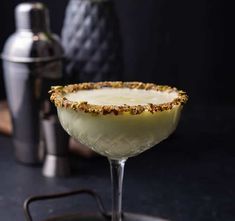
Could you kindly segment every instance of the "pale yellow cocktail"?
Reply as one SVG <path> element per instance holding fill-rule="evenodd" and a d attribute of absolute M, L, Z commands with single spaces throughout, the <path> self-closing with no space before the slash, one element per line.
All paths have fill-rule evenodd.
<path fill-rule="evenodd" d="M 136 155 L 152 147 L 168 137 L 175 129 L 179 120 L 183 104 L 187 101 L 187 97 L 184 92 L 171 87 L 152 84 L 147 84 L 139 82 L 101 82 L 97 83 L 85 83 L 70 85 L 63 87 L 61 86 L 53 87 L 51 91 L 51 99 L 57 107 L 58 115 L 63 128 L 73 137 L 94 150 L 96 152 L 109 158 L 113 172 L 118 174 L 118 169 L 123 168 L 125 160 L 129 157 Z M 120 194 L 114 190 L 113 221 L 121 221 L 121 203 Z M 120 179 L 113 177 L 114 183 L 117 182 L 117 187 L 120 191 L 121 186 Z"/>
<path fill-rule="evenodd" d="M 61 123 L 65 129 L 70 135 L 100 154 L 113 159 L 127 158 L 137 154 L 153 146 L 169 136 L 176 127 L 180 116 L 181 109 L 181 105 L 177 105 L 170 110 L 152 113 L 148 111 L 144 111 L 140 114 L 130 114 L 129 112 L 125 112 L 115 115 L 114 113 L 103 115 L 104 114 L 85 113 L 79 110 L 69 110 L 63 107 L 58 108 L 58 113 Z M 169 102 L 178 97 L 178 92 L 163 92 L 139 89 L 119 88 L 103 88 L 97 89 L 79 91 L 67 94 L 65 96 L 69 101 L 76 102 L 81 102 L 86 101 L 91 104 L 98 105 L 148 105 L 149 103 L 160 104 Z"/>

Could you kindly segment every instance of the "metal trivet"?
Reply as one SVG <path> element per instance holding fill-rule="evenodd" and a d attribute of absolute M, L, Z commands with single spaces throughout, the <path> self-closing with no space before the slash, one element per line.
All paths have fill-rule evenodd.
<path fill-rule="evenodd" d="M 93 190 L 87 189 L 82 189 L 73 191 L 66 192 L 53 194 L 32 196 L 26 199 L 23 206 L 26 221 L 33 221 L 30 211 L 29 207 L 31 203 L 38 201 L 42 201 L 52 199 L 67 197 L 74 195 L 79 195 L 83 194 L 90 195 L 96 202 L 98 209 L 98 213 L 89 213 L 87 214 L 81 213 L 65 215 L 58 216 L 47 219 L 43 221 L 111 221 L 111 214 L 106 211 L 103 203 L 100 196 L 95 192 Z M 128 213 L 124 212 L 126 213 L 123 213 L 123 221 L 167 221 L 167 220 L 140 214 Z"/>

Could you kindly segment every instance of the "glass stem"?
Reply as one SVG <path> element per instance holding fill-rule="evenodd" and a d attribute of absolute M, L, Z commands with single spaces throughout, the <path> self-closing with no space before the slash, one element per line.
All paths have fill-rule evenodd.
<path fill-rule="evenodd" d="M 124 168 L 126 159 L 118 160 L 109 159 L 111 172 L 112 190 L 112 221 L 122 221 L 122 186 L 123 182 Z"/>

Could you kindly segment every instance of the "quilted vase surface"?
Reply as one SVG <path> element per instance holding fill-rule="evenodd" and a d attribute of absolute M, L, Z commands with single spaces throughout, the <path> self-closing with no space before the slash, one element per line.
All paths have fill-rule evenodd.
<path fill-rule="evenodd" d="M 66 63 L 65 67 L 68 78 L 70 82 L 104 81 L 105 80 L 121 80 L 123 68 L 122 55 L 122 48 L 119 29 L 118 20 L 114 8 L 113 2 L 109 0 L 70 0 L 67 7 L 62 32 L 62 42 L 65 52 Z"/>

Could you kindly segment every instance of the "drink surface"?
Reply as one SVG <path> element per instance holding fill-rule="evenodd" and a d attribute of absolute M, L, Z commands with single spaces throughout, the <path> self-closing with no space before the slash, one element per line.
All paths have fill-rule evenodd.
<path fill-rule="evenodd" d="M 94 150 L 98 153 L 113 159 L 122 159 L 134 156 L 150 148 L 168 137 L 175 129 L 178 123 L 182 105 L 176 105 L 169 110 L 161 111 L 152 113 L 148 111 L 135 115 L 124 113 L 116 115 L 115 114 L 99 115 L 87 113 L 69 108 L 58 107 L 58 115 L 62 125 L 67 132 L 73 137 Z M 125 104 L 130 105 L 144 105 L 150 103 L 157 104 L 161 104 L 173 101 L 179 94 L 175 91 L 171 92 L 167 91 L 160 91 L 123 88 L 100 88 L 102 89 L 80 90 L 76 92 L 64 94 L 69 101 L 74 101 L 81 102 L 85 101 L 90 104 L 103 105 L 121 105 Z"/>
<path fill-rule="evenodd" d="M 124 88 L 100 88 L 102 89 L 84 90 L 83 90 L 72 93 L 65 95 L 66 98 L 71 101 L 86 101 L 91 104 L 100 105 L 121 105 L 125 104 L 130 105 L 146 105 L 150 103 L 155 104 L 160 104 L 170 102 L 178 96 L 177 92 L 172 92 L 170 93 L 166 91 L 163 92 L 151 90 L 136 89 Z"/>

